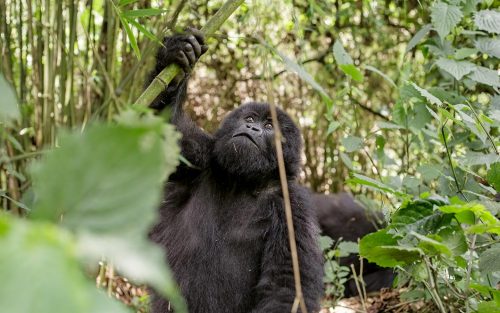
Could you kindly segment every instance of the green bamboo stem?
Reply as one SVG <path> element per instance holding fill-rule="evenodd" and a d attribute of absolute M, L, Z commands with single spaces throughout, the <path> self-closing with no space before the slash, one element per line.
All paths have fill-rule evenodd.
<path fill-rule="evenodd" d="M 180 71 L 180 67 L 175 64 L 172 64 L 167 67 L 157 76 L 155 78 L 147 88 L 139 97 L 135 103 L 136 105 L 147 106 L 159 95 Z M 229 17 L 245 0 L 228 0 L 207 23 L 201 30 L 206 36 L 210 36 L 218 29 L 222 26 L 222 25 Z"/>

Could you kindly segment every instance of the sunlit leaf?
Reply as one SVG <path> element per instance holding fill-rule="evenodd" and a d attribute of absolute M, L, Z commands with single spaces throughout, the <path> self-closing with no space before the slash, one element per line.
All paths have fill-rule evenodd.
<path fill-rule="evenodd" d="M 478 29 L 487 31 L 491 33 L 500 34 L 500 12 L 493 10 L 483 10 L 476 13 L 474 17 L 475 24 Z"/>
<path fill-rule="evenodd" d="M 475 67 L 477 68 L 468 76 L 474 81 L 494 87 L 500 87 L 500 78 L 498 72 L 495 70 L 491 70 L 485 67 L 479 66 Z"/>
<path fill-rule="evenodd" d="M 384 229 L 367 235 L 361 239 L 359 246 L 360 255 L 367 259 L 369 261 L 383 267 L 392 267 L 408 265 L 420 259 L 420 255 L 423 254 L 422 250 L 416 248 L 399 246 L 397 240 L 391 235 L 386 232 L 388 231 Z"/>
<path fill-rule="evenodd" d="M 476 48 L 483 53 L 484 53 L 497 58 L 500 58 L 500 39 L 482 38 L 480 38 L 476 40 L 475 45 Z"/>
<path fill-rule="evenodd" d="M 358 82 L 362 82 L 363 80 L 363 75 L 359 69 L 353 64 L 343 64 L 339 65 L 340 68 L 345 74 L 349 76 L 353 79 Z"/>
<path fill-rule="evenodd" d="M 458 6 L 450 5 L 443 2 L 436 2 L 431 9 L 431 16 L 432 24 L 442 39 L 451 32 L 452 29 L 459 23 L 463 16 L 463 14 Z"/>
<path fill-rule="evenodd" d="M 440 59 L 436 61 L 436 65 L 440 68 L 453 76 L 456 80 L 460 80 L 464 76 L 468 74 L 473 71 L 476 67 L 474 64 L 466 61 L 456 61 L 449 59 L 444 58 L 440 58 Z"/>

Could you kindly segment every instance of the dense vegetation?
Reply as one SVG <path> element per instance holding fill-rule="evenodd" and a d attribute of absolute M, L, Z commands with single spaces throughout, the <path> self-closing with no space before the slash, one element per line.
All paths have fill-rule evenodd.
<path fill-rule="evenodd" d="M 305 143 L 305 165 L 300 181 L 316 192 L 352 191 L 367 208 L 384 211 L 387 227 L 362 239 L 359 250 L 366 259 L 398 270 L 397 287 L 408 287 L 401 301 L 428 300 L 437 312 L 499 312 L 500 250 L 499 194 L 500 190 L 500 14 L 497 0 L 407 1 L 336 1 L 330 0 L 246 1 L 209 40 L 210 53 L 198 63 L 190 88 L 190 112 L 210 132 L 227 111 L 248 100 L 273 101 L 286 110 L 300 125 Z M 180 311 L 185 306 L 161 261 L 159 249 L 147 242 L 145 234 L 155 215 L 163 180 L 179 161 L 173 129 L 144 109 L 132 105 L 141 93 L 148 66 L 163 34 L 190 26 L 202 28 L 224 1 L 89 0 L 85 1 L 0 0 L 0 96 L 0 209 L 11 214 L 0 213 L 0 306 L 12 312 L 83 312 L 126 312 L 126 308 L 99 293 L 88 278 L 95 274 L 97 264 L 110 266 L 137 283 L 148 283 L 169 295 Z M 341 293 L 339 283 L 350 271 L 328 266 L 325 275 L 327 298 L 336 301 Z M 334 245 L 326 239 L 321 240 L 331 263 L 342 253 L 359 249 L 355 242 Z"/>

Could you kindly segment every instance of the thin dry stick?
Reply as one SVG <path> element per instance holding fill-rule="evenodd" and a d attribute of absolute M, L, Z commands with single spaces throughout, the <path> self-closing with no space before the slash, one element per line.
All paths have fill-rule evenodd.
<path fill-rule="evenodd" d="M 359 278 L 356 272 L 355 268 L 353 264 L 350 265 L 350 266 L 353 273 L 353 279 L 354 279 L 357 290 L 360 297 L 360 300 L 362 304 L 363 310 L 365 312 L 367 312 L 367 309 L 364 296 L 363 297 L 362 291 L 360 285 Z"/>
<path fill-rule="evenodd" d="M 282 136 L 277 117 L 277 112 L 274 103 L 272 87 L 272 82 L 268 81 L 267 85 L 268 89 L 267 92 L 268 102 L 270 106 L 273 128 L 275 133 L 274 137 L 275 141 L 277 158 L 278 162 L 280 179 L 283 195 L 287 225 L 289 241 L 292 260 L 292 265 L 294 277 L 296 295 L 291 312 L 296 313 L 299 305 L 301 309 L 302 313 L 307 313 L 307 310 L 303 296 L 301 285 L 300 270 L 294 229 L 290 199 L 285 168 L 282 146 Z"/>
<path fill-rule="evenodd" d="M 135 103 L 141 106 L 148 106 L 168 85 L 176 75 L 180 73 L 180 67 L 175 64 L 171 64 L 156 76 L 147 88 L 139 97 Z M 206 36 L 212 35 L 245 0 L 229 0 L 223 5 L 201 30 Z"/>

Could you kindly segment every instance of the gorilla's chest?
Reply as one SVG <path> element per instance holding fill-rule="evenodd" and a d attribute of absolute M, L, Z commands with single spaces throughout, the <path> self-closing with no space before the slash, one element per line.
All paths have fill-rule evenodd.
<path fill-rule="evenodd" d="M 270 207 L 267 200 L 252 193 L 223 191 L 201 187 L 189 189 L 189 196 L 167 195 L 167 208 L 163 208 L 163 235 L 159 242 L 166 247 L 168 261 L 185 295 L 198 295 L 197 303 L 200 303 L 199 294 L 206 294 L 209 299 L 226 298 L 231 298 L 235 306 L 248 305 L 252 298 L 251 294 L 259 278 L 261 257 L 264 247 L 264 239 L 270 223 Z"/>

